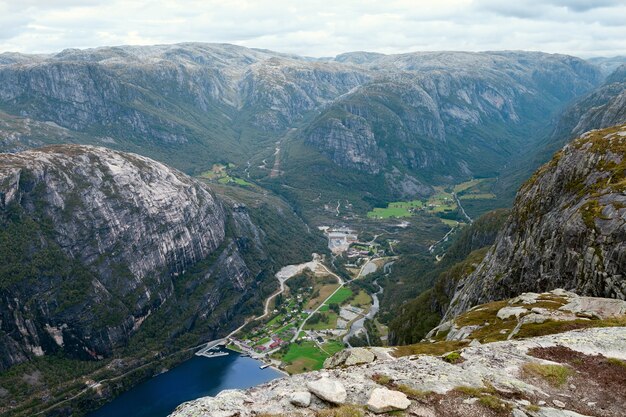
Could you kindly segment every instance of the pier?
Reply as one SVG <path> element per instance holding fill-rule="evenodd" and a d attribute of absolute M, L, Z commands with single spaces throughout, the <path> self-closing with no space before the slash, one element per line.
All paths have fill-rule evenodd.
<path fill-rule="evenodd" d="M 209 358 L 223 356 L 230 354 L 227 352 L 222 352 L 217 350 L 221 346 L 226 346 L 226 339 L 219 339 L 212 341 L 208 342 L 206 346 L 194 354 L 197 356 L 203 356 Z"/>

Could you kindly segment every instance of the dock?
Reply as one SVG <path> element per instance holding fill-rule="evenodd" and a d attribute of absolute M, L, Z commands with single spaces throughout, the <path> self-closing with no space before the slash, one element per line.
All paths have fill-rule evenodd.
<path fill-rule="evenodd" d="M 194 354 L 197 356 L 201 356 L 211 358 L 229 355 L 229 352 L 219 351 L 219 347 L 226 344 L 226 339 L 219 339 L 212 341 L 208 342 L 206 346 Z"/>

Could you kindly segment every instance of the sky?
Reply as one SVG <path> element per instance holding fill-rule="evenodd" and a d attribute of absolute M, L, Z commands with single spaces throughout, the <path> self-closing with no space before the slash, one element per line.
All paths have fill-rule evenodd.
<path fill-rule="evenodd" d="M 70 48 L 84 48 L 114 45 L 149 45 L 192 41 L 228 43 L 316 57 L 331 56 L 350 51 L 371 51 L 385 53 L 396 53 L 430 50 L 537 50 L 585 57 L 626 55 L 626 0 L 290 0 L 45 0 L 0 0 L 0 52 L 47 53 Z"/>

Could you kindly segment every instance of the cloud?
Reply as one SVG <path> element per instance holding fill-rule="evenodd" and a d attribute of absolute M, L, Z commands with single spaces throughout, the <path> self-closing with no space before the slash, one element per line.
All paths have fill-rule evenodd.
<path fill-rule="evenodd" d="M 585 56 L 626 54 L 626 27 L 623 23 L 626 6 L 621 0 L 517 0 L 513 2 L 498 0 L 438 0 L 434 6 L 432 0 L 339 0 L 335 1 L 317 0 L 160 0 L 0 0 L 0 50 L 36 53 L 57 51 L 67 48 L 83 48 L 107 45 L 171 43 L 188 41 L 223 42 L 312 56 L 332 56 L 346 51 L 365 50 L 387 53 L 394 53 L 418 50 L 488 50 L 509 49 L 540 50 Z"/>

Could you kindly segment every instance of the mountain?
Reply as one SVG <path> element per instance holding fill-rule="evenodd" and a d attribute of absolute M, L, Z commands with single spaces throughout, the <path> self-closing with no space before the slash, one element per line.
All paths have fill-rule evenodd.
<path fill-rule="evenodd" d="M 56 145 L 18 153 L 0 155 L 0 318 L 0 370 L 9 372 L 3 375 L 2 385 L 7 388 L 5 379 L 30 373 L 32 365 L 41 374 L 45 389 L 55 395 L 67 389 L 66 382 L 99 369 L 121 374 L 145 363 L 157 353 L 164 355 L 224 335 L 242 323 L 245 318 L 262 310 L 262 300 L 278 285 L 273 278 L 274 272 L 287 263 L 310 260 L 311 252 L 321 247 L 322 241 L 308 232 L 306 226 L 285 203 L 267 192 L 241 191 L 237 200 L 230 191 L 214 191 L 204 184 L 160 163 L 142 156 L 97 147 L 77 145 Z M 7 405 L 3 400 L 24 401 L 34 388 L 22 389 L 19 384 L 8 386 L 12 396 L 0 399 L 0 409 Z M 124 362 L 109 369 L 113 357 Z M 58 375 L 67 375 L 67 380 L 58 381 Z M 281 245 L 282 239 L 289 241 L 291 246 Z"/>
<path fill-rule="evenodd" d="M 105 146 L 158 159 L 194 175 L 207 170 L 215 163 L 234 162 L 253 179 L 289 198 L 291 202 L 306 209 L 310 200 L 307 189 L 323 190 L 323 201 L 348 194 L 355 204 L 370 205 L 374 201 L 432 193 L 431 186 L 479 176 L 498 176 L 503 167 L 534 146 L 540 132 L 547 129 L 553 113 L 600 83 L 600 71 L 585 61 L 570 56 L 523 52 L 490 52 L 476 53 L 446 52 L 393 55 L 350 53 L 331 59 L 314 59 L 224 44 L 189 43 L 174 45 L 109 47 L 84 50 L 68 50 L 48 55 L 0 54 L 0 150 L 16 151 L 52 143 L 75 143 Z"/>
<path fill-rule="evenodd" d="M 555 128 L 554 137 L 559 139 L 564 138 L 569 139 L 590 130 L 605 128 L 626 122 L 626 64 L 624 64 L 607 77 L 604 84 L 578 100 L 568 108 L 560 118 Z"/>
<path fill-rule="evenodd" d="M 608 75 L 602 84 L 568 105 L 554 120 L 551 132 L 538 142 L 535 149 L 508 167 L 502 174 L 501 181 L 497 184 L 495 192 L 501 196 L 511 195 L 511 201 L 520 184 L 531 175 L 536 168 L 546 162 L 550 157 L 567 143 L 588 130 L 605 128 L 626 122 L 626 65 L 621 65 Z"/>
<path fill-rule="evenodd" d="M 189 172 L 208 167 L 222 159 L 240 161 L 264 139 L 292 123 L 305 112 L 347 91 L 364 80 L 364 76 L 338 64 L 317 64 L 299 57 L 223 44 L 181 44 L 149 47 L 116 47 L 85 50 L 66 50 L 57 54 L 32 56 L 12 54 L 0 55 L 0 108 L 12 115 L 54 124 L 89 137 L 89 142 L 125 150 L 131 150 L 161 159 Z M 48 143 L 56 140 L 35 134 L 35 139 Z"/>
<path fill-rule="evenodd" d="M 290 192 L 292 201 L 300 203 L 317 198 L 306 189 L 323 190 L 327 202 L 348 196 L 353 205 L 364 200 L 374 205 L 382 201 L 432 193 L 432 185 L 456 183 L 475 177 L 498 177 L 505 168 L 533 149 L 550 128 L 551 117 L 573 99 L 593 88 L 601 80 L 598 71 L 585 62 L 566 56 L 515 52 L 473 53 L 439 52 L 384 56 L 359 54 L 352 60 L 348 54 L 338 57 L 343 62 L 350 62 L 376 74 L 368 82 L 337 98 L 281 143 L 280 175 L 263 181 L 264 185 L 271 187 L 277 184 L 299 190 Z"/>
<path fill-rule="evenodd" d="M 624 219 L 626 203 L 625 159 L 626 151 L 626 124 L 606 129 L 591 131 L 566 146 L 523 185 L 518 194 L 509 219 L 499 234 L 493 247 L 472 274 L 460 281 L 445 318 L 453 317 L 477 304 L 509 297 L 528 291 L 544 291 L 559 287 L 569 288 L 582 294 L 622 299 L 626 298 L 626 283 L 622 272 L 626 269 L 626 224 Z"/>
<path fill-rule="evenodd" d="M 588 59 L 588 63 L 589 62 L 598 67 L 605 76 L 607 76 L 616 70 L 620 66 L 626 63 L 626 56 L 616 56 L 614 57 L 596 57 Z"/>

